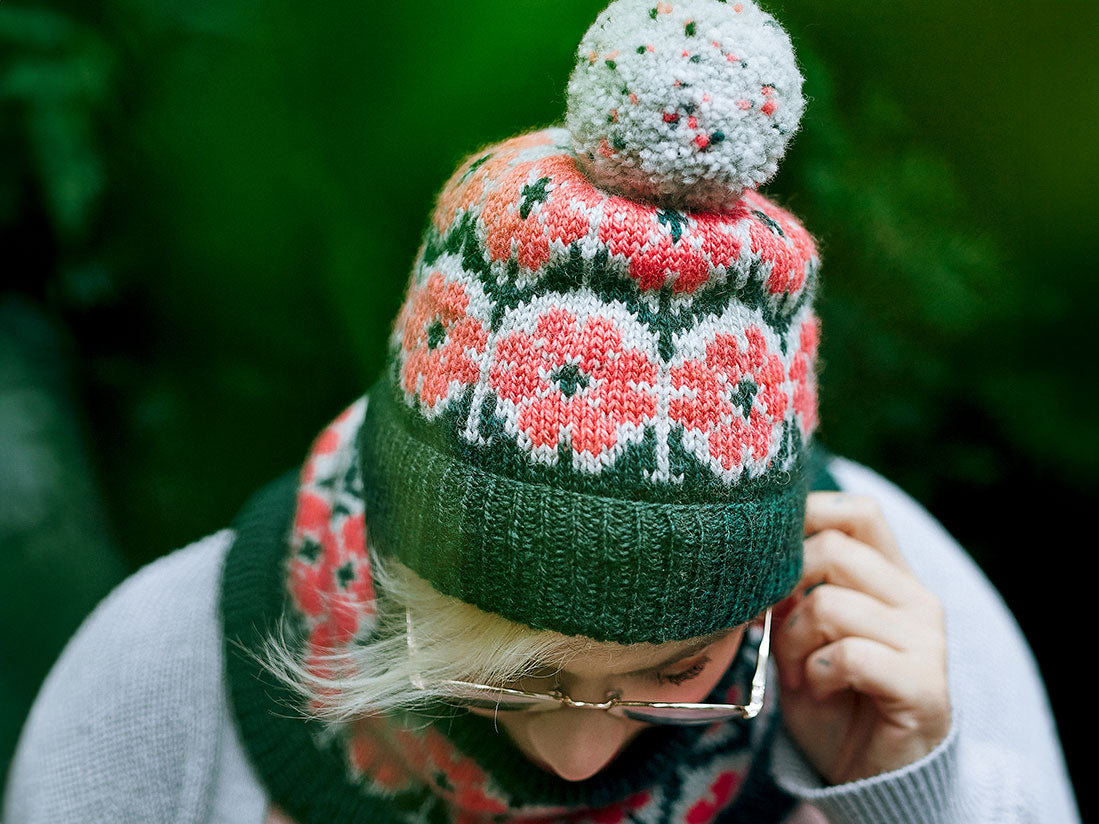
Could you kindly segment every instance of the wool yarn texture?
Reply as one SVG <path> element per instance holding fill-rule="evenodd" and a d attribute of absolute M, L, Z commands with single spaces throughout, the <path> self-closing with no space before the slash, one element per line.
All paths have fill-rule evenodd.
<path fill-rule="evenodd" d="M 658 200 L 665 205 L 702 211 L 735 207 L 743 190 L 758 187 L 773 176 L 803 113 L 802 81 L 788 35 L 772 17 L 751 3 L 703 2 L 656 3 L 645 0 L 618 0 L 600 15 L 580 44 L 579 60 L 569 85 L 568 125 L 581 168 L 601 188 L 631 197 Z"/>
<path fill-rule="evenodd" d="M 804 109 L 800 77 L 787 33 L 751 2 L 616 0 L 583 37 L 569 88 L 567 124 L 508 139 L 468 156 L 441 191 L 390 337 L 386 367 L 373 388 L 358 440 L 368 534 L 375 552 L 400 559 L 442 592 L 529 626 L 620 643 L 656 642 L 693 637 L 748 621 L 792 590 L 799 576 L 808 462 L 817 423 L 816 364 L 820 325 L 812 307 L 820 261 L 812 239 L 795 217 L 755 190 L 773 174 Z"/>
<path fill-rule="evenodd" d="M 299 697 L 265 676 L 262 663 L 242 651 L 263 643 L 274 616 L 310 674 L 327 679 L 334 676 L 329 654 L 378 633 L 380 598 L 364 525 L 364 506 L 356 440 L 373 398 L 360 398 L 318 435 L 298 477 L 287 477 L 260 492 L 235 521 L 237 539 L 226 562 L 221 613 L 226 623 L 226 660 L 233 702 L 245 741 L 266 785 L 273 788 L 280 805 L 302 824 L 337 821 L 388 822 L 456 821 L 594 824 L 632 820 L 660 822 L 709 821 L 721 805 L 738 820 L 780 821 L 792 805 L 792 799 L 776 787 L 761 753 L 780 722 L 772 692 L 755 721 L 659 728 L 636 741 L 600 773 L 580 783 L 564 780 L 522 757 L 492 719 L 433 708 L 426 712 L 366 714 L 349 723 L 324 725 L 286 713 Z M 750 693 L 761 629 L 756 626 L 706 700 L 742 704 Z M 313 710 L 337 698 L 339 687 L 327 687 L 309 703 Z M 270 574 L 277 560 L 286 561 L 285 576 Z"/>

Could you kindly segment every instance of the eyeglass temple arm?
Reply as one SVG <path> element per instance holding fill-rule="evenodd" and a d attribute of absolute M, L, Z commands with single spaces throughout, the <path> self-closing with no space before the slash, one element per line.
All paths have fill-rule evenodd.
<path fill-rule="evenodd" d="M 406 633 L 407 645 L 410 659 L 414 660 L 417 649 L 413 633 L 410 611 L 406 607 Z M 426 689 L 426 683 L 421 674 L 417 671 L 410 676 L 410 680 L 414 688 L 418 690 L 422 690 Z"/>
<path fill-rule="evenodd" d="M 770 607 L 765 611 L 763 635 L 759 649 L 756 667 L 751 684 L 750 700 L 746 708 L 746 717 L 751 718 L 758 714 L 763 705 L 770 649 L 770 642 L 772 615 L 772 611 Z"/>

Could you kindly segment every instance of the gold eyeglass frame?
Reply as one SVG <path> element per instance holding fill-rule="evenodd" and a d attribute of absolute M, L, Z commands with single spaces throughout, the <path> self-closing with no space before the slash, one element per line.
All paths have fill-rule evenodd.
<path fill-rule="evenodd" d="M 547 711 L 546 703 L 553 702 L 563 707 L 605 711 L 617 717 L 633 717 L 628 714 L 628 709 L 660 709 L 681 710 L 687 712 L 698 711 L 698 717 L 692 720 L 689 715 L 681 718 L 644 718 L 649 723 L 680 725 L 715 723 L 725 719 L 711 717 L 714 712 L 725 712 L 749 720 L 758 715 L 764 704 L 770 648 L 772 609 L 768 607 L 764 615 L 764 626 L 751 685 L 750 699 L 748 705 L 704 703 L 622 701 L 619 692 L 609 690 L 603 702 L 589 702 L 572 699 L 561 688 L 549 693 L 532 692 L 457 680 L 441 681 L 439 686 L 448 689 L 472 689 L 491 695 L 529 699 L 536 704 L 515 708 L 497 704 L 496 711 L 512 713 L 536 711 Z M 406 629 L 409 654 L 414 658 L 417 648 L 413 633 L 410 611 L 406 609 Z M 414 689 L 422 691 L 428 689 L 423 679 L 417 672 L 410 679 Z M 440 698 L 445 702 L 462 706 L 460 695 Z"/>

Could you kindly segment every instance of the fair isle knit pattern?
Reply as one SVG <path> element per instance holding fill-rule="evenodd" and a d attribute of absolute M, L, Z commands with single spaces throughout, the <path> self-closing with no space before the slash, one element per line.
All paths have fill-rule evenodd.
<path fill-rule="evenodd" d="M 800 80 L 786 33 L 751 3 L 691 0 L 648 7 L 633 0 L 617 0 L 599 18 L 584 40 L 570 89 L 568 129 L 549 128 L 504 141 L 468 157 L 442 189 L 389 341 L 388 359 L 360 438 L 369 524 L 380 553 L 397 557 L 443 592 L 530 626 L 625 643 L 686 638 L 747 621 L 789 592 L 799 576 L 807 452 L 817 423 L 815 362 L 820 330 L 812 305 L 819 263 L 813 240 L 793 216 L 747 186 L 769 176 L 801 114 Z M 611 142 L 587 150 L 596 120 Z M 715 209 L 684 211 L 690 191 Z M 695 137 L 726 122 L 725 139 Z M 621 83 L 619 102 L 609 102 L 607 84 Z"/>
<path fill-rule="evenodd" d="M 701 468 L 726 485 L 792 466 L 797 451 L 786 441 L 807 438 L 816 424 L 815 360 L 819 326 L 810 306 L 818 262 L 811 238 L 791 215 L 752 191 L 734 209 L 721 213 L 679 213 L 601 193 L 578 170 L 564 130 L 551 129 L 512 139 L 466 160 L 441 193 L 432 234 L 421 253 L 389 345 L 404 403 L 428 421 L 437 419 L 473 391 L 455 447 L 483 445 L 493 437 L 484 418 L 492 416 L 530 464 L 552 466 L 566 458 L 578 475 L 594 476 L 611 469 L 629 446 L 652 442 L 640 484 L 683 484 L 685 471 L 673 470 L 671 452 L 676 446 L 697 458 Z"/>
<path fill-rule="evenodd" d="M 454 824 L 664 824 L 675 822 L 704 824 L 732 814 L 734 820 L 780 820 L 792 804 L 766 777 L 766 759 L 753 756 L 763 747 L 776 711 L 769 702 L 762 716 L 750 723 L 728 722 L 702 727 L 651 731 L 596 778 L 578 784 L 560 780 L 528 762 L 494 727 L 492 720 L 461 713 L 370 717 L 336 728 L 281 717 L 292 737 L 271 736 L 271 718 L 242 719 L 246 740 L 267 736 L 271 743 L 255 752 L 260 771 L 266 773 L 276 801 L 298 824 L 311 824 L 321 811 L 276 788 L 298 785 L 298 772 L 333 804 L 340 798 L 341 820 Z M 287 551 L 284 543 L 284 628 L 299 641 L 302 659 L 315 674 L 325 673 L 319 656 L 366 638 L 375 630 L 376 596 L 371 574 L 370 536 L 363 528 L 363 508 L 354 437 L 364 416 L 368 400 L 362 399 L 340 416 L 316 440 L 299 478 Z M 749 642 L 708 700 L 743 701 L 754 667 L 754 644 Z M 275 718 L 285 716 L 287 707 L 266 688 L 259 686 L 261 710 L 269 704 Z M 237 689 L 255 689 L 262 678 L 243 678 L 229 671 Z M 250 706 L 253 698 L 238 694 L 237 705 Z M 260 610 L 277 614 L 277 599 Z M 763 819 L 753 817 L 760 809 L 768 811 Z M 254 617 L 243 623 L 263 624 Z"/>

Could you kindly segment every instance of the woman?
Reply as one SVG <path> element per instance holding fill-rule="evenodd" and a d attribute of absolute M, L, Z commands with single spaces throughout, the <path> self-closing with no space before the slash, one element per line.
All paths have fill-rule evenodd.
<path fill-rule="evenodd" d="M 568 129 L 545 129 L 487 148 L 464 161 L 441 193 L 390 340 L 388 367 L 372 389 L 319 436 L 301 471 L 258 493 L 233 526 L 142 571 L 104 603 L 72 642 L 41 693 L 20 745 L 5 808 L 5 821 L 489 822 L 1072 821 L 1077 817 L 1040 679 L 1011 616 L 963 552 L 917 504 L 872 472 L 816 446 L 817 255 L 812 239 L 794 217 L 754 191 L 773 174 L 802 113 L 801 81 L 787 34 L 751 2 L 617 0 L 584 37 L 569 90 Z"/>

